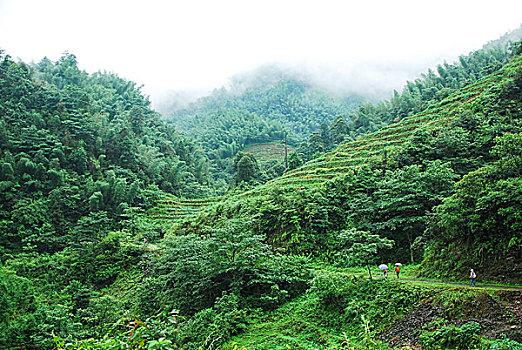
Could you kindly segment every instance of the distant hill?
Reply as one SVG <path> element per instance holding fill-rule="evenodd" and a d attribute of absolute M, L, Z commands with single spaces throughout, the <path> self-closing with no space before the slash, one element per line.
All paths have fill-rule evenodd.
<path fill-rule="evenodd" d="M 322 124 L 328 125 L 339 115 L 347 116 L 364 100 L 356 96 L 345 98 L 334 96 L 328 92 L 314 87 L 302 77 L 291 75 L 272 65 L 258 70 L 251 74 L 236 77 L 231 87 L 216 90 L 209 96 L 201 98 L 183 109 L 177 110 L 167 117 L 166 121 L 180 131 L 197 139 L 205 151 L 206 155 L 213 163 L 211 173 L 218 177 L 228 174 L 228 180 L 232 177 L 231 161 L 237 152 L 243 150 L 250 145 L 280 141 L 286 138 L 289 145 L 296 147 L 313 133 L 320 130 Z"/>
<path fill-rule="evenodd" d="M 320 129 L 321 124 L 331 122 L 337 115 L 346 115 L 355 109 L 363 99 L 356 96 L 344 98 L 335 96 L 328 92 L 315 87 L 301 77 L 289 75 L 276 66 L 266 66 L 248 75 L 237 77 L 233 81 L 232 87 L 216 90 L 209 96 L 201 98 L 186 108 L 173 112 L 167 120 L 174 124 L 180 130 L 201 140 L 210 138 L 225 139 L 222 135 L 227 135 L 234 123 L 243 122 L 242 130 L 230 135 L 239 148 L 251 143 L 273 141 L 281 138 L 286 135 L 290 144 L 297 145 L 308 137 L 311 133 Z"/>

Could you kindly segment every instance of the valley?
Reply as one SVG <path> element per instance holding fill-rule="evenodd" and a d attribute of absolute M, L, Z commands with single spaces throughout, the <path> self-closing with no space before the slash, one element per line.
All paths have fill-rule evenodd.
<path fill-rule="evenodd" d="M 499 41 L 462 57 L 453 64 L 444 63 L 408 83 L 388 100 L 370 103 L 357 95 L 332 94 L 302 77 L 271 70 L 240 85 L 241 89 L 221 89 L 163 117 L 153 109 L 137 85 L 113 73 L 80 71 L 76 56 L 68 52 L 56 62 L 45 58 L 36 64 L 17 61 L 0 51 L 0 349 L 249 349 L 522 349 L 522 43 Z M 402 265 L 402 279 L 381 277 L 381 263 Z M 477 288 L 468 286 L 470 269 L 477 271 Z"/>

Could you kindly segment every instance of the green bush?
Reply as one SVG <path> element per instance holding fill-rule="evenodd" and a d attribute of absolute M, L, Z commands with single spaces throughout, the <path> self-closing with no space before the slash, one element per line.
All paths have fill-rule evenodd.
<path fill-rule="evenodd" d="M 404 286 L 384 280 L 355 279 L 343 273 L 328 272 L 317 276 L 312 280 L 309 292 L 316 295 L 319 300 L 320 314 L 325 323 L 343 332 L 351 329 L 360 330 L 360 316 L 364 314 L 374 329 L 379 330 L 386 324 L 405 312 L 419 300 L 421 296 L 418 288 L 410 286 Z"/>
<path fill-rule="evenodd" d="M 309 278 L 308 259 L 286 256 L 273 252 L 260 235 L 256 235 L 246 229 L 238 221 L 230 221 L 224 228 L 205 228 L 207 236 L 191 235 L 170 237 L 166 243 L 168 247 L 155 264 L 150 274 L 157 280 L 153 283 L 156 293 L 150 293 L 141 288 L 148 295 L 147 304 L 142 307 L 150 310 L 165 310 L 176 308 L 186 315 L 193 315 L 202 310 L 212 307 L 217 299 L 225 292 L 239 296 L 242 304 L 252 308 L 273 309 L 306 290 Z"/>
<path fill-rule="evenodd" d="M 72 340 L 68 338 L 64 338 L 53 334 L 55 346 L 56 350 L 99 350 L 110 349 L 114 350 L 133 349 L 152 349 L 171 350 L 178 347 L 178 336 L 177 338 L 179 319 L 175 311 L 168 313 L 164 312 L 144 320 L 124 318 L 126 317 L 121 318 L 111 326 L 108 332 L 101 338 L 96 339 L 92 338 L 80 340 Z"/>
<path fill-rule="evenodd" d="M 486 349 L 491 350 L 522 350 L 522 344 L 512 340 L 508 339 L 506 335 L 502 335 L 501 339 L 496 339 L 492 341 L 490 341 L 489 347 Z"/>
<path fill-rule="evenodd" d="M 186 349 L 197 349 L 201 347 L 206 348 L 210 347 L 215 348 L 231 337 L 241 332 L 245 329 L 247 322 L 247 310 L 240 308 L 239 302 L 240 300 L 238 296 L 233 294 L 223 294 L 223 297 L 217 299 L 215 305 L 211 308 L 204 309 L 182 324 L 180 328 L 181 348 Z"/>
<path fill-rule="evenodd" d="M 431 331 L 427 330 L 422 331 L 419 341 L 423 348 L 427 350 L 454 349 L 462 350 L 469 349 L 476 349 L 480 342 L 480 338 L 478 334 L 480 330 L 480 325 L 475 322 L 470 322 L 465 324 L 460 327 L 451 324 L 449 325 L 443 325 L 439 327 L 440 321 L 431 324 L 430 327 L 437 328 Z"/>

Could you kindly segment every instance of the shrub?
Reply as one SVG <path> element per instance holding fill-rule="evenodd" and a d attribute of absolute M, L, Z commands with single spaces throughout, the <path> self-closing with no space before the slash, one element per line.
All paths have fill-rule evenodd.
<path fill-rule="evenodd" d="M 502 337 L 489 342 L 490 343 L 488 349 L 489 350 L 522 350 L 522 344 L 517 342 L 513 340 L 508 339 L 506 335 L 502 335 Z"/>
<path fill-rule="evenodd" d="M 444 349 L 456 349 L 460 350 L 471 349 L 475 349 L 480 343 L 480 338 L 478 334 L 480 330 L 480 325 L 475 322 L 469 322 L 460 327 L 453 325 L 443 325 L 432 331 L 423 330 L 419 338 L 420 343 L 424 349 L 428 350 L 433 349 L 433 350 Z M 432 327 L 439 322 L 435 322 L 430 325 Z"/>

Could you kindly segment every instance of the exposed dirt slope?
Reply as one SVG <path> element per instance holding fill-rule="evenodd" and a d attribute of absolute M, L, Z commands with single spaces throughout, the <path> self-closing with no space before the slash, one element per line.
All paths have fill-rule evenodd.
<path fill-rule="evenodd" d="M 392 346 L 401 346 L 406 344 L 418 347 L 420 331 L 434 321 L 438 319 L 444 319 L 446 324 L 452 324 L 459 326 L 471 321 L 479 323 L 482 335 L 491 339 L 498 338 L 503 334 L 516 341 L 522 342 L 522 292 L 518 290 L 498 290 L 488 293 L 487 291 L 474 293 L 473 297 L 465 300 L 460 304 L 433 299 L 424 301 L 393 324 L 380 336 L 380 340 L 387 342 Z"/>

